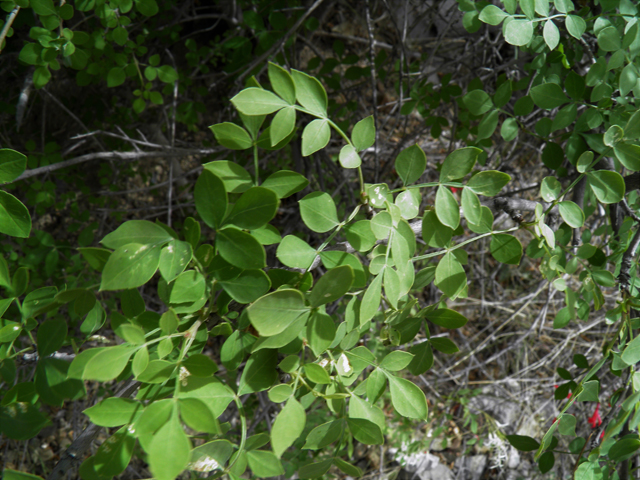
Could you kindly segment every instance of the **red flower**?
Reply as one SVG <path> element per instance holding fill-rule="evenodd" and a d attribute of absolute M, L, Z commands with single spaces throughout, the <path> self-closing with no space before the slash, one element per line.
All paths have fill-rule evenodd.
<path fill-rule="evenodd" d="M 602 423 L 602 419 L 599 412 L 600 403 L 597 403 L 594 412 L 592 416 L 588 418 L 588 421 L 592 428 L 596 428 L 596 427 L 601 425 Z"/>
<path fill-rule="evenodd" d="M 462 190 L 461 188 L 453 187 L 449 187 L 452 192 L 453 193 L 455 194 L 461 191 Z"/>

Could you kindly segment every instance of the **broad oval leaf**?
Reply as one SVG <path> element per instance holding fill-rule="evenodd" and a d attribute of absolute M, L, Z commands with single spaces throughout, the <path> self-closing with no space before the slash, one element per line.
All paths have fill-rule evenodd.
<path fill-rule="evenodd" d="M 460 222 L 460 215 L 459 206 L 454 196 L 449 188 L 441 185 L 439 186 L 436 194 L 435 207 L 435 211 L 438 218 L 442 224 L 454 230 L 457 228 Z"/>
<path fill-rule="evenodd" d="M 466 174 L 470 173 L 478 157 L 482 150 L 476 147 L 464 147 L 466 148 L 457 149 L 447 156 L 442 165 L 440 176 L 440 182 L 447 182 L 463 178 Z"/>
<path fill-rule="evenodd" d="M 362 161 L 360 157 L 355 148 L 351 145 L 345 145 L 340 151 L 339 156 L 339 160 L 342 167 L 347 169 L 356 168 L 360 167 Z"/>
<path fill-rule="evenodd" d="M 296 98 L 296 93 L 293 79 L 289 73 L 283 68 L 269 61 L 268 68 L 268 72 L 269 80 L 274 91 L 283 99 L 292 105 L 295 104 Z"/>
<path fill-rule="evenodd" d="M 355 148 L 358 151 L 362 151 L 372 146 L 375 142 L 375 133 L 376 135 L 374 120 L 373 116 L 369 116 L 357 122 L 352 131 L 351 138 Z"/>
<path fill-rule="evenodd" d="M 531 97 L 536 105 L 541 108 L 549 110 L 560 106 L 568 102 L 569 100 L 564 93 L 562 87 L 554 83 L 547 83 L 538 85 L 532 88 L 530 92 Z"/>
<path fill-rule="evenodd" d="M 426 314 L 426 318 L 433 323 L 442 327 L 450 329 L 455 329 L 464 326 L 468 321 L 466 317 L 454 310 L 444 308 L 440 308 Z"/>
<path fill-rule="evenodd" d="M 495 234 L 491 236 L 490 249 L 492 256 L 498 261 L 502 263 L 517 265 L 519 264 L 522 257 L 523 250 L 520 241 L 512 235 L 504 234 Z"/>
<path fill-rule="evenodd" d="M 12 182 L 20 176 L 25 170 L 27 163 L 27 157 L 21 153 L 11 149 L 4 148 L 0 150 L 0 183 L 7 183 Z"/>
<path fill-rule="evenodd" d="M 505 173 L 493 170 L 489 170 L 480 172 L 472 176 L 470 180 L 467 183 L 466 187 L 471 189 L 475 193 L 479 195 L 490 196 L 496 196 L 511 179 L 510 175 Z"/>
<path fill-rule="evenodd" d="M 308 185 L 309 181 L 299 173 L 288 170 L 282 170 L 272 174 L 263 182 L 261 186 L 269 189 L 275 192 L 279 199 L 285 198 L 304 189 Z"/>
<path fill-rule="evenodd" d="M 413 383 L 408 380 L 391 375 L 388 375 L 392 403 L 397 412 L 404 417 L 422 420 L 426 420 L 428 409 L 426 399 L 422 390 Z"/>
<path fill-rule="evenodd" d="M 305 409 L 295 398 L 290 398 L 275 419 L 271 432 L 271 442 L 274 452 L 278 458 L 294 443 L 303 432 L 306 421 L 306 414 Z"/>
<path fill-rule="evenodd" d="M 326 116 L 328 101 L 326 92 L 323 86 L 317 79 L 297 70 L 292 70 L 292 75 L 295 86 L 296 97 L 298 102 L 306 109 L 313 114 L 322 117 Z"/>
<path fill-rule="evenodd" d="M 532 40 L 534 31 L 532 22 L 528 20 L 513 20 L 504 26 L 504 36 L 507 43 L 516 46 L 525 46 Z"/>
<path fill-rule="evenodd" d="M 456 298 L 466 287 L 467 278 L 463 268 L 459 261 L 456 257 L 453 252 L 447 252 L 437 265 L 434 284 L 446 295 L 452 299 Z"/>
<path fill-rule="evenodd" d="M 222 123 L 213 125 L 209 127 L 212 131 L 217 141 L 222 145 L 227 148 L 235 150 L 244 150 L 252 147 L 253 142 L 247 131 L 243 128 L 235 124 L 228 122 L 224 122 Z"/>
<path fill-rule="evenodd" d="M 331 131 L 328 121 L 324 119 L 315 119 L 304 128 L 302 135 L 302 142 L 301 151 L 303 156 L 308 156 L 325 147 L 329 143 Z"/>
<path fill-rule="evenodd" d="M 266 115 L 274 112 L 290 105 L 286 101 L 269 91 L 255 87 L 250 87 L 243 90 L 233 97 L 231 101 L 238 110 L 242 113 L 249 116 Z"/>
<path fill-rule="evenodd" d="M 334 228 L 339 224 L 336 206 L 332 198 L 328 193 L 322 192 L 314 192 L 305 196 L 299 203 L 300 211 L 302 219 L 306 226 L 315 232 L 324 233 Z"/>
<path fill-rule="evenodd" d="M 395 163 L 395 168 L 403 182 L 406 185 L 410 184 L 418 180 L 423 173 L 426 167 L 426 155 L 420 146 L 416 144 L 405 149 L 397 156 Z"/>
<path fill-rule="evenodd" d="M 31 231 L 31 218 L 28 210 L 25 205 L 12 195 L 4 191 L 0 191 L 0 233 L 21 238 L 28 238 Z"/>
<path fill-rule="evenodd" d="M 253 236 L 240 230 L 233 228 L 226 228 L 217 232 L 216 239 L 216 245 L 222 258 L 230 264 L 242 269 L 257 269 L 264 268 L 266 264 L 266 256 L 264 248 Z"/>
<path fill-rule="evenodd" d="M 343 265 L 331 269 L 320 278 L 314 287 L 309 297 L 309 302 L 312 308 L 314 308 L 340 299 L 343 295 L 349 291 L 354 279 L 354 273 L 352 267 L 348 265 Z"/>
<path fill-rule="evenodd" d="M 160 247 L 133 243 L 118 248 L 112 253 L 103 269 L 100 290 L 120 290 L 136 288 L 142 286 L 150 280 L 158 269 L 160 260 Z"/>
<path fill-rule="evenodd" d="M 583 210 L 575 203 L 571 201 L 563 201 L 558 204 L 560 214 L 563 219 L 567 224 L 573 228 L 579 228 L 583 226 L 585 218 Z"/>
<path fill-rule="evenodd" d="M 261 336 L 272 336 L 281 333 L 299 317 L 310 310 L 305 304 L 303 294 L 297 290 L 291 289 L 283 289 L 271 293 L 259 299 L 247 309 L 248 318 Z"/>
<path fill-rule="evenodd" d="M 225 220 L 225 224 L 232 224 L 244 229 L 251 230 L 258 229 L 265 225 L 275 216 L 279 204 L 279 200 L 275 192 L 267 188 L 261 187 L 252 187 L 243 193 L 237 201 L 228 217 Z"/>
<path fill-rule="evenodd" d="M 216 175 L 206 168 L 205 168 L 196 182 L 194 193 L 195 202 L 198 213 L 204 222 L 210 227 L 216 229 L 221 226 L 227 209 L 227 195 L 223 181 Z"/>
<path fill-rule="evenodd" d="M 625 184 L 621 175 L 616 172 L 605 170 L 601 170 L 597 171 L 586 173 L 589 185 L 596 197 L 601 203 L 608 204 L 617 203 L 621 201 L 625 193 Z"/>

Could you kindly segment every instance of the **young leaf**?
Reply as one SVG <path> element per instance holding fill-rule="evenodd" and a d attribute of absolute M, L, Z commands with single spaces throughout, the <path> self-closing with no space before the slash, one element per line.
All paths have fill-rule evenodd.
<path fill-rule="evenodd" d="M 108 347 L 100 350 L 88 360 L 82 372 L 82 379 L 87 380 L 94 380 L 104 382 L 114 379 L 124 370 L 131 356 L 137 349 L 136 347 L 121 345 L 122 346 Z M 78 361 L 78 356 L 73 362 Z"/>
<path fill-rule="evenodd" d="M 278 246 L 276 253 L 277 258 L 286 266 L 292 268 L 296 268 L 307 269 L 311 265 L 317 254 L 316 250 L 309 246 L 307 242 L 293 235 L 288 235 L 282 239 L 282 240 Z"/>
<path fill-rule="evenodd" d="M 413 354 L 399 350 L 393 351 L 386 355 L 380 363 L 380 367 L 389 371 L 398 371 L 403 369 L 407 367 L 411 362 L 413 358 Z"/>
<path fill-rule="evenodd" d="M 305 408 L 294 398 L 290 398 L 275 419 L 271 432 L 271 443 L 275 454 L 279 459 L 284 452 L 294 443 L 303 432 L 306 421 L 306 417 Z"/>
<path fill-rule="evenodd" d="M 502 22 L 505 17 L 509 16 L 508 14 L 498 7 L 494 5 L 488 5 L 484 7 L 480 13 L 479 18 L 482 21 L 486 23 L 494 26 L 498 25 Z"/>
<path fill-rule="evenodd" d="M 382 283 L 383 275 L 378 275 L 371 283 L 367 289 L 363 297 L 360 313 L 360 320 L 361 324 L 371 320 L 378 310 L 381 300 Z"/>
<path fill-rule="evenodd" d="M 531 97 L 536 105 L 541 108 L 549 110 L 560 106 L 568 102 L 569 100 L 564 93 L 562 89 L 558 84 L 552 83 L 543 83 L 545 84 L 538 85 L 532 88 L 530 92 Z"/>
<path fill-rule="evenodd" d="M 97 425 L 107 427 L 115 427 L 131 423 L 133 422 L 135 414 L 142 411 L 143 408 L 140 402 L 130 399 L 114 397 L 110 397 L 93 406 L 83 411 L 89 418 L 91 422 Z"/>
<path fill-rule="evenodd" d="M 340 151 L 339 156 L 339 160 L 342 167 L 347 169 L 352 168 L 358 168 L 362 163 L 361 159 L 356 150 L 353 146 L 349 145 L 345 145 Z"/>
<path fill-rule="evenodd" d="M 583 226 L 585 218 L 583 210 L 579 206 L 573 202 L 569 201 L 563 201 L 558 204 L 560 214 L 563 219 L 567 224 L 573 228 L 579 228 Z"/>
<path fill-rule="evenodd" d="M 509 175 L 505 173 L 493 170 L 486 171 L 482 171 L 471 177 L 466 186 L 478 195 L 491 196 L 497 195 L 501 190 L 511 179 Z"/>
<path fill-rule="evenodd" d="M 543 30 L 543 35 L 545 42 L 550 50 L 554 50 L 558 44 L 560 37 L 558 28 L 552 20 L 546 20 Z"/>

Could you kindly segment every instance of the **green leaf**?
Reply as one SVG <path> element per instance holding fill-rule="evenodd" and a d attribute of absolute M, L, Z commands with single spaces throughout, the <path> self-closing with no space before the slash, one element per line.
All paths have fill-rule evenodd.
<path fill-rule="evenodd" d="M 627 456 L 632 454 L 640 449 L 640 439 L 636 438 L 621 438 L 609 449 L 608 456 L 612 461 L 617 461 Z"/>
<path fill-rule="evenodd" d="M 373 116 L 369 116 L 357 122 L 352 131 L 351 138 L 355 148 L 358 151 L 362 151 L 367 149 L 374 145 L 375 141 L 375 125 Z"/>
<path fill-rule="evenodd" d="M 0 431 L 9 438 L 16 440 L 28 440 L 36 436 L 44 426 L 50 423 L 49 419 L 40 412 L 37 407 L 29 403 L 21 402 L 16 402 L 6 405 L 0 405 Z"/>
<path fill-rule="evenodd" d="M 352 267 L 348 265 L 343 265 L 330 270 L 321 277 L 313 289 L 309 297 L 309 302 L 312 308 L 315 308 L 335 301 L 341 298 L 345 293 L 349 291 L 354 279 L 354 273 Z"/>
<path fill-rule="evenodd" d="M 293 131 L 295 127 L 296 117 L 296 110 L 292 107 L 285 107 L 277 112 L 273 119 L 269 130 L 272 147 L 277 145 L 289 136 Z"/>
<path fill-rule="evenodd" d="M 530 451 L 534 451 L 538 449 L 540 445 L 536 440 L 528 436 L 514 435 L 507 435 L 506 437 L 510 444 L 515 448 L 520 451 L 524 451 L 526 452 Z"/>
<path fill-rule="evenodd" d="M 487 93 L 482 90 L 472 90 L 463 97 L 463 101 L 465 105 L 473 115 L 481 115 L 485 113 L 494 107 L 493 103 L 490 97 Z"/>
<path fill-rule="evenodd" d="M 506 234 L 494 234 L 491 238 L 490 249 L 491 255 L 498 261 L 502 263 L 517 265 L 519 264 L 522 257 L 523 250 L 520 241 L 514 236 Z"/>
<path fill-rule="evenodd" d="M 327 472 L 331 466 L 333 462 L 333 458 L 329 458 L 324 460 L 303 465 L 299 470 L 299 478 L 304 479 L 313 479 L 323 477 Z"/>
<path fill-rule="evenodd" d="M 177 398 L 182 399 L 191 398 L 195 398 L 205 403 L 215 418 L 219 417 L 225 410 L 234 397 L 234 393 L 229 388 L 214 377 L 198 377 L 191 375 L 182 379 L 180 389 Z"/>
<path fill-rule="evenodd" d="M 226 261 L 232 265 L 242 269 L 257 269 L 264 268 L 266 264 L 266 256 L 264 248 L 253 236 L 240 230 L 233 228 L 226 228 L 217 232 L 216 239 L 216 246 L 221 257 Z"/>
<path fill-rule="evenodd" d="M 587 28 L 587 24 L 581 16 L 575 15 L 568 15 L 564 23 L 567 28 L 567 30 L 571 36 L 579 40 L 582 36 Z"/>
<path fill-rule="evenodd" d="M 456 344 L 451 340 L 447 338 L 441 338 L 437 337 L 431 339 L 430 342 L 433 348 L 438 351 L 445 354 L 453 354 L 458 352 L 459 350 Z"/>
<path fill-rule="evenodd" d="M 601 203 L 608 204 L 620 202 L 624 196 L 625 192 L 625 185 L 622 176 L 616 172 L 604 170 L 598 170 L 600 171 L 589 172 L 586 174 L 589 185 L 596 197 Z"/>
<path fill-rule="evenodd" d="M 174 414 L 167 423 L 160 428 L 153 437 L 147 449 L 148 459 L 150 469 L 154 477 L 158 480 L 174 480 L 187 466 L 189 462 L 191 454 L 191 444 L 180 423 L 178 416 Z"/>
<path fill-rule="evenodd" d="M 478 125 L 478 129 L 477 138 L 479 140 L 490 138 L 496 130 L 499 120 L 499 116 L 500 112 L 496 109 L 485 114 L 481 120 Z"/>
<path fill-rule="evenodd" d="M 305 374 L 310 381 L 317 384 L 331 384 L 331 378 L 325 369 L 321 366 L 316 363 L 307 363 L 304 367 Z"/>
<path fill-rule="evenodd" d="M 354 168 L 358 168 L 362 163 L 361 159 L 356 150 L 353 146 L 349 145 L 345 145 L 340 151 L 339 156 L 339 160 L 342 167 L 347 169 Z"/>
<path fill-rule="evenodd" d="M 509 175 L 505 173 L 493 170 L 489 170 L 480 172 L 473 176 L 471 178 L 467 183 L 466 187 L 470 189 L 475 193 L 479 195 L 490 196 L 496 196 L 511 179 Z"/>
<path fill-rule="evenodd" d="M 508 14 L 498 7 L 494 5 L 488 5 L 483 8 L 479 15 L 479 19 L 485 23 L 495 26 L 500 24 L 504 18 L 509 16 Z"/>
<path fill-rule="evenodd" d="M 158 4 L 157 6 L 156 0 L 135 0 L 136 9 L 143 15 L 149 17 L 155 16 L 159 11 Z"/>
<path fill-rule="evenodd" d="M 639 361 L 640 361 L 640 337 L 636 337 L 630 342 L 629 342 L 623 351 L 621 357 L 624 362 L 628 365 L 633 365 Z"/>
<path fill-rule="evenodd" d="M 387 184 L 380 184 L 366 185 L 366 191 L 369 203 L 374 207 L 378 208 L 382 208 L 386 207 L 387 202 L 391 203 L 393 199 Z M 373 233 L 376 233 L 375 228 Z M 380 215 L 376 215 L 377 218 Z"/>
<path fill-rule="evenodd" d="M 437 265 L 436 270 L 435 280 L 434 284 L 446 295 L 452 299 L 456 298 L 463 290 L 466 286 L 467 279 L 463 268 L 453 252 L 447 252 Z"/>
<path fill-rule="evenodd" d="M 362 324 L 372 319 L 377 312 L 380 305 L 381 297 L 383 275 L 378 275 L 371 283 L 364 294 L 360 311 L 360 322 Z"/>
<path fill-rule="evenodd" d="M 459 206 L 453 194 L 449 189 L 450 188 L 441 185 L 439 186 L 436 194 L 435 207 L 436 214 L 439 220 L 442 224 L 455 230 L 458 226 L 460 222 L 460 217 Z"/>
<path fill-rule="evenodd" d="M 178 401 L 181 418 L 189 427 L 198 432 L 217 434 L 221 433 L 219 425 L 216 419 L 213 415 L 211 411 L 204 402 L 194 398 L 186 398 Z"/>
<path fill-rule="evenodd" d="M 193 257 L 192 247 L 190 243 L 173 239 L 166 245 L 162 249 L 160 254 L 159 265 L 160 274 L 165 281 L 170 282 L 183 272 Z"/>
<path fill-rule="evenodd" d="M 342 472 L 349 476 L 356 478 L 362 477 L 363 473 L 361 469 L 339 458 L 334 458 L 334 465 L 338 467 Z"/>
<path fill-rule="evenodd" d="M 403 369 L 407 367 L 412 360 L 414 356 L 413 354 L 399 350 L 391 352 L 384 357 L 380 364 L 380 368 L 383 368 L 389 371 L 398 371 Z"/>
<path fill-rule="evenodd" d="M 404 417 L 425 420 L 427 416 L 428 409 L 426 399 L 424 393 L 413 383 L 408 380 L 391 375 L 388 375 L 392 403 L 397 412 Z"/>
<path fill-rule="evenodd" d="M 624 166 L 626 168 L 632 171 L 640 171 L 640 146 L 631 144 L 623 143 L 617 143 L 614 148 L 614 152 L 616 157 Z"/>
<path fill-rule="evenodd" d="M 306 109 L 311 113 L 320 117 L 326 117 L 328 101 L 326 92 L 323 86 L 317 79 L 297 70 L 292 70 L 292 75 L 295 86 L 297 101 Z"/>
<path fill-rule="evenodd" d="M 200 472 L 207 472 L 222 469 L 233 453 L 233 444 L 227 440 L 220 439 L 206 443 L 197 447 L 192 450 L 190 460 L 188 466 L 189 470 Z"/>
<path fill-rule="evenodd" d="M 575 436 L 576 416 L 569 414 L 564 414 L 560 416 L 559 421 L 558 430 L 561 435 Z"/>
<path fill-rule="evenodd" d="M 422 238 L 430 247 L 446 247 L 449 243 L 453 235 L 453 229 L 442 224 L 434 210 L 427 210 L 423 216 L 422 225 Z"/>
<path fill-rule="evenodd" d="M 604 144 L 608 146 L 613 147 L 618 143 L 622 141 L 624 136 L 624 131 L 619 125 L 613 125 L 609 128 L 608 128 L 603 137 Z"/>
<path fill-rule="evenodd" d="M 233 97 L 231 101 L 238 111 L 246 115 L 252 116 L 261 115 L 267 115 L 290 105 L 286 101 L 269 91 L 255 87 L 251 87 L 243 90 Z"/>
<path fill-rule="evenodd" d="M 218 367 L 214 361 L 206 355 L 200 354 L 193 354 L 181 363 L 192 375 L 199 377 L 208 377 L 214 374 L 218 369 Z"/>
<path fill-rule="evenodd" d="M 276 455 L 270 451 L 258 450 L 252 450 L 247 452 L 247 458 L 249 466 L 256 477 L 261 478 L 275 477 L 284 474 L 285 472 L 280 461 Z"/>
<path fill-rule="evenodd" d="M 8 183 L 12 182 L 20 176 L 25 170 L 27 162 L 27 157 L 21 153 L 11 149 L 4 148 L 0 150 L 0 183 Z"/>
<path fill-rule="evenodd" d="M 110 397 L 89 408 L 84 410 L 83 413 L 88 416 L 92 423 L 105 427 L 116 427 L 127 424 L 132 423 L 137 412 L 142 412 L 143 407 L 140 402 L 126 398 Z"/>
<path fill-rule="evenodd" d="M 476 224 L 480 223 L 482 219 L 482 207 L 478 198 L 477 195 L 467 188 L 464 188 L 461 195 L 461 203 L 464 215 L 466 219 L 470 222 Z"/>
<path fill-rule="evenodd" d="M 530 92 L 531 97 L 536 105 L 541 108 L 549 110 L 560 106 L 568 102 L 569 100 L 564 93 L 562 88 L 558 84 L 552 83 L 546 83 L 544 84 L 538 85 L 532 88 Z"/>
<path fill-rule="evenodd" d="M 347 422 L 350 430 L 356 440 L 366 445 L 382 445 L 384 442 L 384 438 L 380 427 L 371 421 L 363 418 L 348 418 Z"/>
<path fill-rule="evenodd" d="M 277 379 L 278 375 L 276 370 L 277 358 L 277 352 L 274 350 L 264 349 L 253 353 L 248 359 L 240 380 L 238 390 L 239 395 L 261 391 L 269 389 Z"/>
<path fill-rule="evenodd" d="M 516 46 L 525 46 L 532 40 L 534 31 L 532 22 L 528 20 L 513 20 L 504 26 L 504 36 L 507 43 Z"/>
<path fill-rule="evenodd" d="M 204 169 L 210 172 L 223 182 L 226 192 L 231 193 L 241 193 L 253 186 L 253 181 L 247 171 L 242 167 L 234 162 L 223 160 L 217 160 L 204 164 Z M 215 200 L 216 197 L 211 197 Z M 224 198 L 226 202 L 226 195 Z"/>
<path fill-rule="evenodd" d="M 354 249 L 360 252 L 367 252 L 376 244 L 376 238 L 371 228 L 371 220 L 360 220 L 346 227 L 346 234 L 347 240 Z"/>
<path fill-rule="evenodd" d="M 115 230 L 104 237 L 100 243 L 108 248 L 117 249 L 126 245 L 134 243 L 145 245 L 155 245 L 173 240 L 172 236 L 160 226 L 152 222 L 141 220 L 132 220 L 124 223 Z"/>
<path fill-rule="evenodd" d="M 426 313 L 426 318 L 433 323 L 442 327 L 450 329 L 455 329 L 464 326 L 467 322 L 467 318 L 456 311 L 444 308 L 439 308 L 439 309 Z"/>
<path fill-rule="evenodd" d="M 61 318 L 51 318 L 42 323 L 37 332 L 37 345 L 38 353 L 42 358 L 52 354 L 59 349 L 63 345 L 67 335 L 67 322 Z"/>
<path fill-rule="evenodd" d="M 87 380 L 93 380 L 105 382 L 116 378 L 125 368 L 131 356 L 137 349 L 137 347 L 122 345 L 121 346 L 109 347 L 101 349 L 88 360 L 82 372 L 82 379 Z M 71 369 L 74 363 L 80 358 L 77 356 L 72 363 Z"/>
<path fill-rule="evenodd" d="M 12 470 L 7 468 L 3 468 L 3 480 L 43 480 L 42 477 L 24 472 Z"/>
<path fill-rule="evenodd" d="M 112 87 L 116 87 L 121 85 L 126 81 L 126 75 L 125 70 L 121 67 L 114 67 L 109 70 L 107 77 L 107 86 L 111 88 Z"/>
<path fill-rule="evenodd" d="M 279 200 L 275 192 L 269 189 L 262 187 L 252 187 L 243 193 L 237 201 L 228 217 L 225 220 L 225 224 L 233 224 L 243 229 L 252 230 L 260 228 L 269 222 L 275 216 L 279 204 Z"/>
<path fill-rule="evenodd" d="M 290 74 L 283 68 L 273 63 L 269 62 L 268 67 L 268 72 L 269 80 L 274 91 L 283 99 L 290 104 L 294 105 L 296 101 L 296 94 L 294 82 Z"/>
<path fill-rule="evenodd" d="M 560 214 L 563 219 L 567 224 L 573 228 L 579 228 L 583 226 L 585 218 L 583 210 L 579 206 L 573 202 L 569 201 L 563 201 L 558 204 Z"/>
<path fill-rule="evenodd" d="M 280 384 L 271 388 L 268 392 L 268 396 L 271 401 L 275 403 L 281 403 L 285 401 L 291 397 L 293 393 L 293 390 L 291 386 L 287 384 Z"/>
<path fill-rule="evenodd" d="M 421 200 L 420 194 L 418 189 L 410 189 L 398 194 L 394 202 L 397 207 L 398 205 L 402 217 L 406 220 L 410 220 L 418 216 Z"/>
<path fill-rule="evenodd" d="M 624 128 L 625 136 L 627 139 L 634 140 L 640 137 L 640 110 L 634 113 L 629 119 L 626 124 Z"/>
<path fill-rule="evenodd" d="M 598 32 L 597 36 L 598 46 L 603 50 L 607 52 L 615 52 L 621 48 L 621 37 L 619 32 L 617 28 L 613 26 L 607 26 Z"/>
<path fill-rule="evenodd" d="M 635 87 L 637 83 L 638 77 L 636 67 L 632 64 L 627 64 L 622 70 L 620 74 L 619 85 L 620 93 L 623 97 L 629 94 Z"/>
<path fill-rule="evenodd" d="M 276 253 L 277 258 L 286 266 L 292 268 L 296 268 L 307 269 L 311 265 L 317 254 L 316 250 L 309 246 L 307 242 L 293 235 L 288 235 L 282 239 L 282 240 L 278 246 Z"/>
<path fill-rule="evenodd" d="M 304 329 L 309 316 L 309 312 L 305 312 L 300 316 L 282 332 L 276 335 L 268 337 L 261 337 L 256 340 L 252 347 L 252 353 L 263 349 L 277 349 L 285 346 L 297 339 Z"/>
<path fill-rule="evenodd" d="M 196 209 L 204 222 L 211 228 L 217 229 L 221 226 L 227 210 L 227 195 L 223 181 L 209 170 L 205 168 L 196 182 L 194 193 Z"/>
<path fill-rule="evenodd" d="M 442 165 L 439 182 L 448 182 L 460 179 L 470 173 L 474 166 L 478 156 L 482 151 L 481 149 L 474 147 L 467 147 L 465 148 L 457 149 L 447 156 Z"/>
<path fill-rule="evenodd" d="M 328 193 L 322 192 L 314 192 L 305 196 L 299 203 L 300 211 L 302 219 L 306 226 L 315 232 L 324 233 L 336 227 L 339 223 L 336 206 L 332 198 Z"/>
<path fill-rule="evenodd" d="M 316 119 L 309 123 L 304 129 L 302 135 L 302 142 L 301 151 L 303 156 L 308 156 L 325 147 L 329 143 L 331 130 L 328 121 L 325 119 Z"/>
<path fill-rule="evenodd" d="M 271 282 L 268 276 L 264 271 L 257 269 L 251 270 L 244 270 L 238 277 L 220 282 L 220 283 L 229 296 L 237 302 L 243 304 L 251 303 L 267 293 L 271 286 Z"/>
<path fill-rule="evenodd" d="M 142 286 L 150 280 L 158 269 L 160 258 L 160 248 L 141 244 L 132 243 L 116 249 L 109 258 L 103 270 L 100 291 L 109 290 L 118 290 L 136 288 Z"/>
<path fill-rule="evenodd" d="M 558 28 L 552 20 L 546 20 L 543 30 L 543 35 L 545 42 L 550 50 L 554 50 L 559 42 L 560 36 Z"/>
<path fill-rule="evenodd" d="M 44 16 L 53 15 L 57 14 L 55 7 L 52 0 L 33 0 L 29 3 L 34 12 L 38 15 Z"/>
<path fill-rule="evenodd" d="M 317 450 L 325 447 L 336 441 L 342 437 L 344 430 L 344 420 L 340 419 L 338 420 L 334 420 L 320 425 L 311 430 L 306 439 L 303 449 Z"/>
<path fill-rule="evenodd" d="M 27 238 L 31 230 L 31 218 L 27 208 L 14 196 L 4 191 L 0 191 L 0 233 L 21 238 Z"/>
<path fill-rule="evenodd" d="M 289 289 L 283 289 L 271 293 L 259 299 L 247 309 L 248 318 L 261 336 L 272 336 L 281 333 L 299 317 L 307 313 L 309 309 L 305 304 L 303 294 L 297 290 Z"/>
<path fill-rule="evenodd" d="M 225 147 L 234 150 L 243 150 L 253 147 L 253 142 L 247 131 L 238 125 L 228 122 L 223 122 L 225 123 L 216 124 L 209 127 L 213 133 L 218 142 Z"/>
<path fill-rule="evenodd" d="M 418 180 L 425 170 L 426 166 L 426 156 L 421 147 L 416 144 L 405 149 L 397 156 L 395 163 L 395 168 L 403 182 L 406 185 L 413 183 Z"/>
<path fill-rule="evenodd" d="M 272 190 L 280 198 L 285 198 L 304 189 L 308 185 L 309 181 L 303 176 L 295 172 L 287 170 L 281 170 L 270 175 L 262 184 L 262 187 Z"/>
<path fill-rule="evenodd" d="M 285 451 L 294 443 L 303 432 L 306 421 L 306 416 L 305 409 L 295 398 L 290 398 L 275 419 L 271 432 L 271 443 L 275 454 L 279 459 Z"/>
<path fill-rule="evenodd" d="M 336 334 L 336 328 L 333 319 L 328 315 L 316 311 L 311 318 L 307 326 L 306 335 L 309 346 L 316 356 L 320 356 L 334 341 Z"/>

